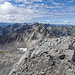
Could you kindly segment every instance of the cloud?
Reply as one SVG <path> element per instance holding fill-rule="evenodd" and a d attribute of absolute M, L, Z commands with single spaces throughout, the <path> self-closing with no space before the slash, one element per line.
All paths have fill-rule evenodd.
<path fill-rule="evenodd" d="M 52 9 L 56 7 L 52 6 L 45 5 L 45 8 L 49 8 Z"/>
<path fill-rule="evenodd" d="M 42 0 L 15 0 L 15 2 L 23 2 L 25 4 L 32 4 L 34 2 L 42 2 Z"/>
<path fill-rule="evenodd" d="M 42 2 L 42 0 L 32 0 L 35 1 Z"/>
<path fill-rule="evenodd" d="M 23 1 L 27 2 L 27 0 L 15 0 L 15 2 L 23 2 Z"/>
<path fill-rule="evenodd" d="M 70 3 L 74 2 L 74 0 L 70 0 L 70 1 L 67 2 Z"/>
<path fill-rule="evenodd" d="M 27 6 L 23 5 L 25 4 L 17 5 L 13 5 L 9 2 L 3 2 L 5 3 L 1 3 L 0 6 L 0 22 L 4 22 L 2 21 L 7 22 L 25 22 L 32 19 L 40 17 L 43 17 L 46 12 L 45 10 L 41 9 L 41 7 L 42 9 L 44 4 L 40 4 L 34 5 L 36 4 Z M 39 8 L 40 9 L 36 9 L 38 6 Z M 39 5 L 40 5 L 41 6 L 39 6 Z"/>
<path fill-rule="evenodd" d="M 51 4 L 58 5 L 62 5 L 59 3 L 54 2 Z"/>
<path fill-rule="evenodd" d="M 23 2 L 25 4 L 32 4 L 34 2 L 27 0 L 15 0 L 15 2 Z"/>
<path fill-rule="evenodd" d="M 4 3 L 0 5 L 0 14 L 14 14 L 12 13 L 16 14 L 17 12 L 16 10 L 15 12 L 16 8 L 16 7 L 12 5 L 12 4 L 8 2 L 4 2 Z"/>
<path fill-rule="evenodd" d="M 64 23 L 71 23 L 68 21 L 64 21 Z"/>
<path fill-rule="evenodd" d="M 29 16 L 31 16 L 34 12 L 34 10 L 29 9 L 25 8 L 21 8 L 13 5 L 9 2 L 5 2 L 2 4 L 0 4 L 0 18 L 2 18 L 2 20 L 6 21 L 4 20 L 8 21 L 12 21 L 15 20 L 17 22 L 21 21 L 25 19 L 25 21 L 30 19 Z"/>
<path fill-rule="evenodd" d="M 54 24 L 74 24 L 75 22 L 75 21 L 70 21 L 66 20 L 64 21 L 52 20 L 44 20 L 46 21 L 42 21 L 42 22 Z"/>
<path fill-rule="evenodd" d="M 37 18 L 41 20 L 40 18 L 44 19 L 51 18 L 56 18 L 54 19 L 61 18 L 66 18 L 64 17 L 69 18 L 70 17 L 71 18 L 75 17 L 75 15 L 73 14 L 75 14 L 74 10 L 75 12 L 74 6 L 69 6 L 67 7 L 61 3 L 54 2 L 56 1 L 54 0 L 48 0 L 47 3 L 50 2 L 50 4 L 46 4 L 46 0 L 44 4 L 44 0 L 13 0 L 13 2 L 10 1 L 12 0 L 0 0 L 0 22 L 4 22 L 2 21 L 7 22 L 25 22 L 30 20 L 34 20 L 33 21 L 37 19 Z"/>
<path fill-rule="evenodd" d="M 60 9 L 64 7 L 61 6 L 57 6 L 59 5 L 54 6 L 50 5 L 51 6 L 45 5 L 45 8 L 53 9 L 55 8 L 59 8 Z"/>
<path fill-rule="evenodd" d="M 69 6 L 68 9 L 70 11 L 74 11 L 75 13 L 75 7 L 73 6 Z"/>

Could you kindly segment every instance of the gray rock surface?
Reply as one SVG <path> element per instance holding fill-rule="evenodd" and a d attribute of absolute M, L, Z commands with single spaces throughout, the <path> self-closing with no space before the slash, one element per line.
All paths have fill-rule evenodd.
<path fill-rule="evenodd" d="M 10 34 L 6 36 L 0 37 L 0 49 L 4 50 L 8 49 L 6 50 L 12 50 L 13 48 L 13 50 L 17 48 L 22 47 L 29 49 L 33 48 L 34 46 L 35 45 L 44 39 L 48 37 L 50 37 L 49 31 L 47 29 L 43 24 L 41 24 L 37 26 L 32 28 L 33 29 L 25 30 L 21 29 L 21 30 L 19 28 L 18 32 L 21 31 L 24 31 L 22 33 L 17 33 L 17 31 Z"/>
<path fill-rule="evenodd" d="M 75 43 L 73 43 L 75 41 L 75 37 L 62 37 L 58 38 L 47 38 L 42 41 L 42 42 L 37 45 L 32 49 L 27 51 L 25 54 L 27 53 L 28 55 L 27 57 L 26 55 L 15 69 L 14 71 L 11 70 L 9 74 L 10 75 L 75 75 L 75 63 L 72 59 L 74 56 L 74 49 L 69 48 L 69 47 L 71 44 L 74 48 L 75 46 L 74 44 L 75 44 Z M 15 67 L 14 65 L 13 69 Z"/>
<path fill-rule="evenodd" d="M 19 61 L 19 60 L 24 53 L 25 52 L 17 51 L 19 50 L 15 51 L 0 51 L 0 75 L 8 75 L 9 73 L 12 69 L 14 64 Z"/>
<path fill-rule="evenodd" d="M 47 29 L 44 25 L 41 24 L 37 26 L 34 26 L 34 28 L 30 30 L 29 30 L 17 35 L 16 33 L 13 33 L 7 37 L 2 37 L 4 38 L 0 39 L 0 49 L 4 49 L 2 50 L 0 50 L 0 75 L 75 75 L 75 37 L 69 37 L 71 36 L 66 37 L 64 36 L 57 38 L 56 39 L 52 33 L 53 36 L 50 35 L 48 30 Z M 25 52 L 17 50 L 19 48 L 27 48 L 27 50 Z"/>

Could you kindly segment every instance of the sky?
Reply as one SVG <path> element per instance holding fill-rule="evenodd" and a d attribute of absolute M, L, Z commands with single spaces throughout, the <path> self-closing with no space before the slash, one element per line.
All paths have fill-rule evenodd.
<path fill-rule="evenodd" d="M 70 24 L 75 25 L 75 0 L 0 0 L 0 22 L 16 23 L 21 23 L 25 22 L 23 23 L 27 22 L 29 23 L 36 22 L 40 22 L 54 24 Z"/>

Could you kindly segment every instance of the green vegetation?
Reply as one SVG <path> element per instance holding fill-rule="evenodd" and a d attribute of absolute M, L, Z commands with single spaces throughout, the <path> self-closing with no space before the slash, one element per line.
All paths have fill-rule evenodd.
<path fill-rule="evenodd" d="M 75 36 L 75 26 L 53 26 L 50 31 L 51 32 L 55 34 L 55 36 L 59 37 L 60 36 Z"/>
<path fill-rule="evenodd" d="M 0 51 L 0 53 L 9 53 L 6 51 Z"/>

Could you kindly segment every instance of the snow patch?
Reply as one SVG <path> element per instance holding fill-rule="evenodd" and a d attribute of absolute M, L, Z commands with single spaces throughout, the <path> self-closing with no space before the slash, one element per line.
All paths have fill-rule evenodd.
<path fill-rule="evenodd" d="M 26 48 L 17 48 L 21 51 L 26 51 L 28 49 Z"/>

